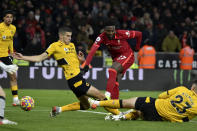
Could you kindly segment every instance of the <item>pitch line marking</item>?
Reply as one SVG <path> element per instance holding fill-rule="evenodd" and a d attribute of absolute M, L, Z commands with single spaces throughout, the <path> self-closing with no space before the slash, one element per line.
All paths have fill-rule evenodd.
<path fill-rule="evenodd" d="M 109 113 L 101 112 L 92 111 L 84 110 L 76 110 L 80 112 L 84 112 L 87 113 L 85 112 L 89 113 L 100 114 L 104 114 L 105 115 Z M 50 112 L 52 110 L 31 110 L 31 112 Z M 12 112 L 21 111 L 23 110 L 4 110 L 7 112 Z"/>

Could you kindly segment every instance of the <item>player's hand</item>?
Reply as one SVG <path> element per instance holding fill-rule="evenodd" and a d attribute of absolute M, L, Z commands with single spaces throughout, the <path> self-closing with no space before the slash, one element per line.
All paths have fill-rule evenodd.
<path fill-rule="evenodd" d="M 18 71 L 18 66 L 14 64 L 12 65 L 7 65 L 4 70 L 9 73 L 12 74 L 16 73 L 17 69 Z"/>
<path fill-rule="evenodd" d="M 81 67 L 81 73 L 84 75 L 87 71 L 88 73 L 89 68 L 88 64 L 87 66 L 86 64 L 82 69 Z"/>
<path fill-rule="evenodd" d="M 23 55 L 20 53 L 15 52 L 11 55 L 16 59 L 20 59 L 18 60 L 23 59 Z"/>
<path fill-rule="evenodd" d="M 78 58 L 81 64 L 82 63 L 86 60 L 85 59 L 84 55 L 82 51 L 79 51 L 78 54 Z"/>

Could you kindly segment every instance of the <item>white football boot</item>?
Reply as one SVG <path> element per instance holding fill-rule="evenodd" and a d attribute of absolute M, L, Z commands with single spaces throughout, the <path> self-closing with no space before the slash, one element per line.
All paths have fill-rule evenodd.
<path fill-rule="evenodd" d="M 55 117 L 59 114 L 61 113 L 61 107 L 55 106 L 53 107 L 52 108 L 52 109 L 50 113 L 51 118 L 52 117 Z"/>
<path fill-rule="evenodd" d="M 7 119 L 3 119 L 1 120 L 0 121 L 0 125 L 17 125 L 19 123 L 11 121 Z"/>

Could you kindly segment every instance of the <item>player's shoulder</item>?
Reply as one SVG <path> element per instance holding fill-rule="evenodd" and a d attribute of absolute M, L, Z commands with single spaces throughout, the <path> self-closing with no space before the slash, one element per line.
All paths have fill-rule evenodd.
<path fill-rule="evenodd" d="M 0 22 L 0 26 L 3 26 L 3 22 Z"/>
<path fill-rule="evenodd" d="M 51 48 L 53 47 L 54 48 L 57 46 L 61 46 L 59 45 L 62 44 L 57 41 L 52 43 L 48 46 Z"/>
<path fill-rule="evenodd" d="M 16 26 L 12 24 L 10 24 L 10 28 L 14 30 L 16 30 Z"/>
<path fill-rule="evenodd" d="M 189 90 L 187 87 L 183 86 L 178 86 L 177 89 L 182 90 Z"/>
<path fill-rule="evenodd" d="M 129 30 L 122 30 L 118 29 L 117 31 L 116 29 L 116 33 L 120 33 L 121 34 L 122 33 L 129 32 Z"/>
<path fill-rule="evenodd" d="M 0 23 L 0 28 L 3 28 L 4 26 L 3 22 Z"/>
<path fill-rule="evenodd" d="M 72 42 L 69 43 L 70 46 L 74 46 L 75 48 L 75 44 Z"/>
<path fill-rule="evenodd" d="M 106 37 L 106 33 L 104 32 L 103 32 L 100 34 L 99 35 L 97 38 L 99 37 L 104 38 L 102 37 Z"/>

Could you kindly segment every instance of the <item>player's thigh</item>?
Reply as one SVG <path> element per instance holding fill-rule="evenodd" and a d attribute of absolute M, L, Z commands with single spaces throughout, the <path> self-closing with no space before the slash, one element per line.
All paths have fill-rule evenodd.
<path fill-rule="evenodd" d="M 100 91 L 98 89 L 91 85 L 88 91 L 87 92 L 87 96 L 93 97 L 98 99 L 101 100 L 105 99 L 105 95 Z"/>
<path fill-rule="evenodd" d="M 122 100 L 122 104 L 123 108 L 129 108 L 134 109 L 135 108 L 135 104 L 137 99 L 137 97 L 132 97 L 134 98 L 126 99 Z"/>
<path fill-rule="evenodd" d="M 91 86 L 90 84 L 86 82 L 86 80 L 81 76 L 83 75 L 79 74 L 78 75 L 72 78 L 67 81 L 70 89 L 71 89 L 76 96 L 77 98 L 78 96 L 78 98 L 87 94 L 87 92 Z"/>
<path fill-rule="evenodd" d="M 114 62 L 116 62 L 120 64 L 121 66 L 121 73 L 123 73 L 124 74 L 129 67 L 130 69 L 130 66 L 134 63 L 134 59 L 133 55 L 129 54 L 125 54 L 127 55 L 121 55 L 121 56 L 114 59 Z M 122 57 L 123 56 L 125 57 Z"/>
<path fill-rule="evenodd" d="M 123 67 L 122 67 L 121 63 L 120 63 L 116 61 L 115 60 L 112 64 L 111 68 L 115 69 L 118 73 L 122 72 L 123 71 Z"/>

